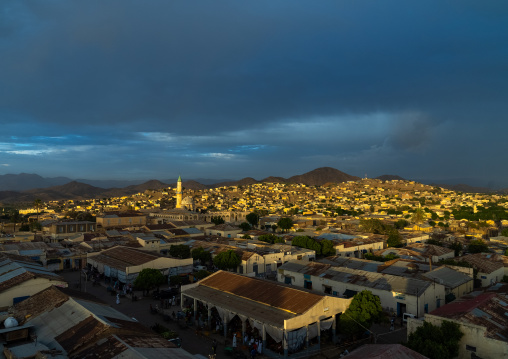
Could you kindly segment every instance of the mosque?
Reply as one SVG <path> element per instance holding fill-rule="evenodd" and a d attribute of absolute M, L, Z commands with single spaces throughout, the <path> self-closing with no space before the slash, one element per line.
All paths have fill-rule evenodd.
<path fill-rule="evenodd" d="M 197 220 L 211 222 L 211 218 L 215 216 L 220 216 L 227 222 L 242 222 L 246 221 L 246 215 L 251 212 L 220 211 L 216 212 L 200 213 L 196 212 L 196 208 L 194 200 L 191 196 L 184 197 L 181 177 L 180 175 L 177 182 L 176 195 L 176 205 L 174 209 L 165 210 L 165 211 L 157 213 L 151 213 L 151 217 L 159 219 L 157 220 L 160 224 L 172 221 L 190 221 Z"/>

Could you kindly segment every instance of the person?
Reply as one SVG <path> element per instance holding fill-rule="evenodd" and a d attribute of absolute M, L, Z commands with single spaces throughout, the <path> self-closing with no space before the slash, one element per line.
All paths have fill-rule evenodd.
<path fill-rule="evenodd" d="M 212 343 L 213 356 L 214 355 L 216 355 L 217 343 L 218 342 L 214 339 Z"/>
<path fill-rule="evenodd" d="M 249 336 L 247 333 L 244 338 L 244 345 L 246 345 L 247 347 L 249 340 Z"/>
<path fill-rule="evenodd" d="M 119 305 L 120 303 L 120 299 L 119 294 L 117 294 L 116 299 L 116 304 Z"/>
<path fill-rule="evenodd" d="M 391 322 L 390 331 L 394 331 L 394 320 L 392 317 Z"/>
<path fill-rule="evenodd" d="M 256 355 L 256 350 L 254 349 L 252 349 L 250 353 L 251 355 L 251 359 L 254 359 Z"/>
<path fill-rule="evenodd" d="M 259 340 L 257 350 L 259 354 L 262 354 L 262 347 L 263 343 L 262 345 L 262 340 Z"/>
<path fill-rule="evenodd" d="M 234 333 L 233 338 L 232 347 L 235 348 L 237 347 L 237 342 L 236 333 Z"/>

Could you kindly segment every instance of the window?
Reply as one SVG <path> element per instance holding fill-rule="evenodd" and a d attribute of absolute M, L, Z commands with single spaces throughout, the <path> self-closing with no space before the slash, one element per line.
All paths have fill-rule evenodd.
<path fill-rule="evenodd" d="M 312 282 L 310 281 L 304 280 L 304 288 L 307 289 L 312 289 Z"/>
<path fill-rule="evenodd" d="M 471 346 L 466 344 L 466 350 L 474 352 L 476 352 L 476 347 Z"/>
<path fill-rule="evenodd" d="M 331 294 L 332 290 L 331 286 L 329 286 L 323 285 L 324 293 L 327 294 Z"/>

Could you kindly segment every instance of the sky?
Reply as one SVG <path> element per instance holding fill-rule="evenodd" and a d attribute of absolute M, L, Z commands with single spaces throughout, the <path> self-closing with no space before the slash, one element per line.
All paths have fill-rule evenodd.
<path fill-rule="evenodd" d="M 332 167 L 352 175 L 374 177 L 390 173 L 409 179 L 468 179 L 472 184 L 508 188 L 508 2 L 467 0 L 455 1 L 362 0 L 304 1 L 198 1 L 62 0 L 32 1 L 4 0 L 0 2 L 0 174 L 36 173 L 42 176 L 99 179 L 130 179 L 199 178 L 238 179 L 249 176 L 259 180 L 268 176 L 290 177 L 321 167 Z"/>

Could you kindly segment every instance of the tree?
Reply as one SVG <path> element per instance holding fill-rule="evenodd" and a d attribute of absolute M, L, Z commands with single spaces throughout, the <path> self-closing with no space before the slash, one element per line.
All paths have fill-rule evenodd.
<path fill-rule="evenodd" d="M 134 282 L 135 287 L 143 290 L 143 292 L 159 286 L 164 283 L 165 278 L 159 270 L 151 268 L 146 268 L 140 271 Z"/>
<path fill-rule="evenodd" d="M 480 239 L 478 240 L 473 240 L 469 243 L 468 247 L 468 251 L 471 253 L 475 253 L 490 252 L 488 245 L 482 240 Z"/>
<path fill-rule="evenodd" d="M 173 257 L 183 259 L 189 258 L 191 255 L 190 251 L 190 247 L 186 245 L 172 245 L 169 250 L 169 254 Z"/>
<path fill-rule="evenodd" d="M 460 255 L 460 251 L 463 249 L 462 244 L 457 241 L 454 242 L 454 243 L 450 245 L 450 249 L 453 249 L 455 257 L 459 256 Z"/>
<path fill-rule="evenodd" d="M 277 224 L 273 224 L 271 227 L 273 232 L 276 232 L 277 227 L 278 228 Z"/>
<path fill-rule="evenodd" d="M 39 210 L 42 203 L 41 199 L 38 199 L 38 198 L 34 200 L 34 207 L 36 208 L 37 212 L 37 222 L 39 222 Z"/>
<path fill-rule="evenodd" d="M 240 257 L 236 254 L 234 250 L 227 250 L 229 251 L 222 252 L 217 255 L 213 258 L 213 262 L 215 266 L 222 270 L 236 269 L 241 262 L 241 261 Z"/>
<path fill-rule="evenodd" d="M 425 212 L 421 208 L 417 208 L 411 217 L 411 221 L 416 224 L 418 225 L 422 223 L 425 219 Z"/>
<path fill-rule="evenodd" d="M 457 357 L 459 353 L 459 343 L 464 334 L 460 330 L 459 324 L 448 321 L 443 321 L 439 327 L 428 322 L 424 322 L 422 326 L 418 327 L 414 332 L 409 335 L 408 341 L 405 345 L 411 349 L 427 357 L 435 359 L 445 359 Z"/>
<path fill-rule="evenodd" d="M 507 237 L 508 237 L 508 228 L 504 228 L 501 232 L 501 235 Z"/>
<path fill-rule="evenodd" d="M 225 222 L 225 220 L 220 216 L 212 216 L 211 219 L 211 223 L 212 221 L 215 225 L 224 224 Z"/>
<path fill-rule="evenodd" d="M 259 221 L 259 214 L 255 212 L 250 212 L 246 217 L 246 219 L 248 222 L 252 227 L 256 227 L 258 225 Z"/>
<path fill-rule="evenodd" d="M 16 230 L 16 224 L 20 222 L 21 220 L 21 216 L 18 210 L 14 209 L 13 209 L 10 214 L 10 222 L 14 224 L 14 228 L 13 232 L 17 231 Z"/>
<path fill-rule="evenodd" d="M 249 231 L 251 229 L 251 225 L 249 223 L 245 222 L 244 222 L 239 225 L 239 226 L 242 230 L 243 231 Z"/>
<path fill-rule="evenodd" d="M 210 261 L 211 261 L 212 257 L 210 252 L 203 249 L 203 247 L 200 247 L 196 248 L 191 251 L 191 255 L 194 260 L 199 260 L 201 264 L 204 264 Z"/>
<path fill-rule="evenodd" d="M 258 238 L 258 240 L 272 244 L 275 243 L 275 242 L 278 238 L 280 238 L 273 234 L 266 234 L 264 235 L 260 235 Z"/>
<path fill-rule="evenodd" d="M 355 295 L 348 309 L 340 316 L 339 327 L 341 332 L 348 335 L 355 336 L 369 329 L 373 323 L 380 322 L 382 310 L 380 299 L 378 296 L 373 295 L 371 291 L 365 290 Z"/>
<path fill-rule="evenodd" d="M 397 229 L 402 229 L 408 225 L 409 223 L 408 221 L 403 219 L 399 219 L 398 221 L 394 223 L 394 227 Z"/>
<path fill-rule="evenodd" d="M 285 231 L 289 230 L 293 226 L 293 222 L 291 218 L 285 217 L 282 218 L 281 217 L 277 223 L 277 225 L 278 227 Z"/>

